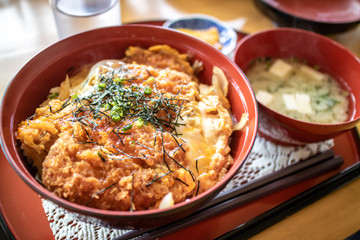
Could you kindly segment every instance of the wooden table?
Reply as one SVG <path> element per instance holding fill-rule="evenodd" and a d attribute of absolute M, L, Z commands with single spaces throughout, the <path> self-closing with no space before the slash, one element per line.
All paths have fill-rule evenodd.
<path fill-rule="evenodd" d="M 0 7 L 0 96 L 4 92 L 7 84 L 19 68 L 37 52 L 58 40 L 55 23 L 47 0 L 0 0 Z M 360 229 L 360 178 L 344 187 L 257 235 L 252 239 L 343 239 Z M 211 15 L 230 24 L 238 30 L 248 33 L 253 33 L 258 31 L 275 27 L 274 23 L 260 13 L 251 0 L 196 0 L 121 0 L 122 23 L 126 23 L 151 20 L 159 20 L 194 13 L 199 13 Z M 360 56 L 360 27 L 350 32 L 331 36 L 345 45 Z"/>

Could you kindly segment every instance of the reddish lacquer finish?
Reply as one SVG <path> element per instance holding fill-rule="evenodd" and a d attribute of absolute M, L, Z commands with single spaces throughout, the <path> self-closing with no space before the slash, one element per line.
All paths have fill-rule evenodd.
<path fill-rule="evenodd" d="M 261 0 L 265 3 L 272 7 L 284 12 L 292 15 L 296 17 L 301 18 L 308 20 L 313 21 L 328 23 L 344 23 L 355 22 L 360 21 L 360 0 L 338 0 L 334 1 L 324 0 L 290 0 Z"/>
<path fill-rule="evenodd" d="M 309 30 L 322 34 L 330 34 L 343 32 L 356 27 L 360 22 L 360 1 L 358 0 L 310 0 L 253 0 L 258 9 L 271 19 L 275 21 L 278 26 L 283 27 L 291 27 Z"/>

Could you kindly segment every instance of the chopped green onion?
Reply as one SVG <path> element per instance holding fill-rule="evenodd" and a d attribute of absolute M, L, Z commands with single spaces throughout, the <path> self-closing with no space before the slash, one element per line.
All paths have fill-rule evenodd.
<path fill-rule="evenodd" d="M 106 103 L 103 107 L 107 110 L 111 109 L 113 107 L 108 103 Z"/>
<path fill-rule="evenodd" d="M 135 125 L 138 127 L 142 127 L 144 124 L 144 120 L 142 118 L 138 118 L 135 122 Z"/>
<path fill-rule="evenodd" d="M 144 94 L 146 95 L 150 95 L 152 93 L 152 89 L 148 87 L 146 89 L 145 87 Z"/>
<path fill-rule="evenodd" d="M 116 83 L 122 84 L 124 81 L 124 79 L 120 78 L 115 78 L 112 80 Z"/>
<path fill-rule="evenodd" d="M 78 97 L 78 95 L 77 94 L 73 94 L 72 97 L 72 99 L 77 99 Z"/>
<path fill-rule="evenodd" d="M 51 94 L 47 97 L 50 99 L 53 99 L 59 96 L 59 93 L 56 92 Z"/>
<path fill-rule="evenodd" d="M 121 120 L 121 116 L 117 113 L 116 112 L 112 112 L 110 113 L 111 119 L 115 122 L 117 122 Z"/>
<path fill-rule="evenodd" d="M 106 84 L 104 83 L 99 83 L 98 86 L 99 91 L 100 90 L 104 90 L 106 86 Z"/>
<path fill-rule="evenodd" d="M 150 76 L 145 82 L 145 83 L 149 83 L 154 81 L 156 79 L 152 76 Z"/>
<path fill-rule="evenodd" d="M 118 113 L 123 109 L 118 105 L 114 105 L 111 110 L 113 112 L 117 112 Z"/>
<path fill-rule="evenodd" d="M 123 132 L 127 131 L 131 129 L 132 129 L 132 124 L 127 124 L 129 125 L 124 126 L 122 130 L 123 130 Z"/>
<path fill-rule="evenodd" d="M 113 115 L 111 116 L 113 121 L 116 122 L 120 121 L 121 117 L 118 115 Z"/>
<path fill-rule="evenodd" d="M 121 107 L 117 105 L 116 105 L 112 107 L 110 113 L 111 118 L 112 116 L 112 120 L 117 121 L 119 121 L 122 116 L 123 118 L 124 114 L 124 109 Z"/>

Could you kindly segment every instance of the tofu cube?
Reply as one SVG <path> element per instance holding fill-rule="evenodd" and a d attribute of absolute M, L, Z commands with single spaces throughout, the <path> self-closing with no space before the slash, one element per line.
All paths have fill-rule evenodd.
<path fill-rule="evenodd" d="M 270 93 L 266 91 L 259 90 L 256 95 L 257 100 L 263 104 L 266 105 L 273 99 L 273 95 Z"/>
<path fill-rule="evenodd" d="M 297 93 L 295 94 L 284 94 L 282 95 L 285 105 L 288 110 L 292 110 L 297 111 L 301 113 L 307 114 L 311 114 L 312 112 L 312 110 L 310 100 L 311 100 L 309 94 Z"/>
<path fill-rule="evenodd" d="M 305 66 L 301 66 L 299 70 L 304 76 L 309 78 L 311 80 L 318 82 L 322 82 L 326 80 L 326 75 L 308 66 L 304 65 Z"/>
<path fill-rule="evenodd" d="M 283 100 L 287 109 L 290 110 L 297 110 L 297 103 L 294 95 L 292 94 L 284 94 L 282 95 L 283 99 Z"/>
<path fill-rule="evenodd" d="M 290 76 L 294 70 L 292 66 L 284 61 L 280 59 L 277 59 L 271 66 L 269 69 L 269 72 L 280 78 L 282 80 L 284 80 Z"/>
<path fill-rule="evenodd" d="M 297 111 L 301 113 L 307 114 L 311 114 L 312 112 L 312 110 L 310 102 L 310 96 L 307 94 L 296 93 L 295 96 L 296 101 L 297 105 Z"/>

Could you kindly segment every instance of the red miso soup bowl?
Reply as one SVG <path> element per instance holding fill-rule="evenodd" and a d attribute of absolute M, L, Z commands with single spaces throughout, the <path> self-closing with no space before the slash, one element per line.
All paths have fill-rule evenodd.
<path fill-rule="evenodd" d="M 245 161 L 253 145 L 256 136 L 258 123 L 258 112 L 256 100 L 251 87 L 243 72 L 227 57 L 211 46 L 193 37 L 171 30 L 160 27 L 133 24 L 99 29 L 81 33 L 60 41 L 48 47 L 29 60 L 16 74 L 9 84 L 2 100 L 0 118 L 2 149 L 13 168 L 30 187 L 43 198 L 50 200 L 68 210 L 83 221 L 121 228 L 142 228 L 155 227 L 187 216 L 218 194 L 227 184 Z M 167 44 L 183 53 L 187 53 L 192 57 L 191 61 L 197 60 L 203 63 L 203 71 L 198 75 L 201 82 L 211 84 L 212 66 L 218 66 L 223 70 L 229 81 L 228 99 L 230 100 L 234 117 L 239 120 L 243 112 L 249 114 L 249 120 L 244 130 L 234 132 L 231 144 L 231 154 L 235 161 L 224 178 L 209 190 L 197 196 L 166 209 L 158 209 L 134 211 L 118 211 L 97 209 L 77 204 L 56 196 L 35 179 L 34 171 L 23 156 L 15 135 L 19 123 L 32 115 L 37 107 L 46 99 L 51 88 L 59 85 L 65 78 L 66 74 L 70 75 L 82 66 L 105 59 L 122 59 L 125 51 L 130 46 L 137 46 L 148 47 L 157 44 Z"/>
<path fill-rule="evenodd" d="M 275 58 L 297 58 L 305 61 L 310 65 L 319 67 L 319 71 L 330 74 L 334 79 L 338 81 L 341 87 L 350 93 L 348 98 L 349 102 L 348 119 L 344 122 L 333 124 L 320 124 L 302 121 L 284 115 L 271 109 L 259 102 L 259 134 L 277 143 L 285 145 L 301 145 L 309 143 L 322 141 L 330 139 L 356 126 L 360 118 L 360 61 L 355 55 L 339 44 L 332 40 L 322 35 L 305 30 L 290 28 L 278 28 L 276 29 L 263 31 L 247 36 L 240 41 L 237 46 L 234 60 L 239 67 L 246 73 L 249 68 L 252 61 L 258 58 L 266 57 Z"/>

